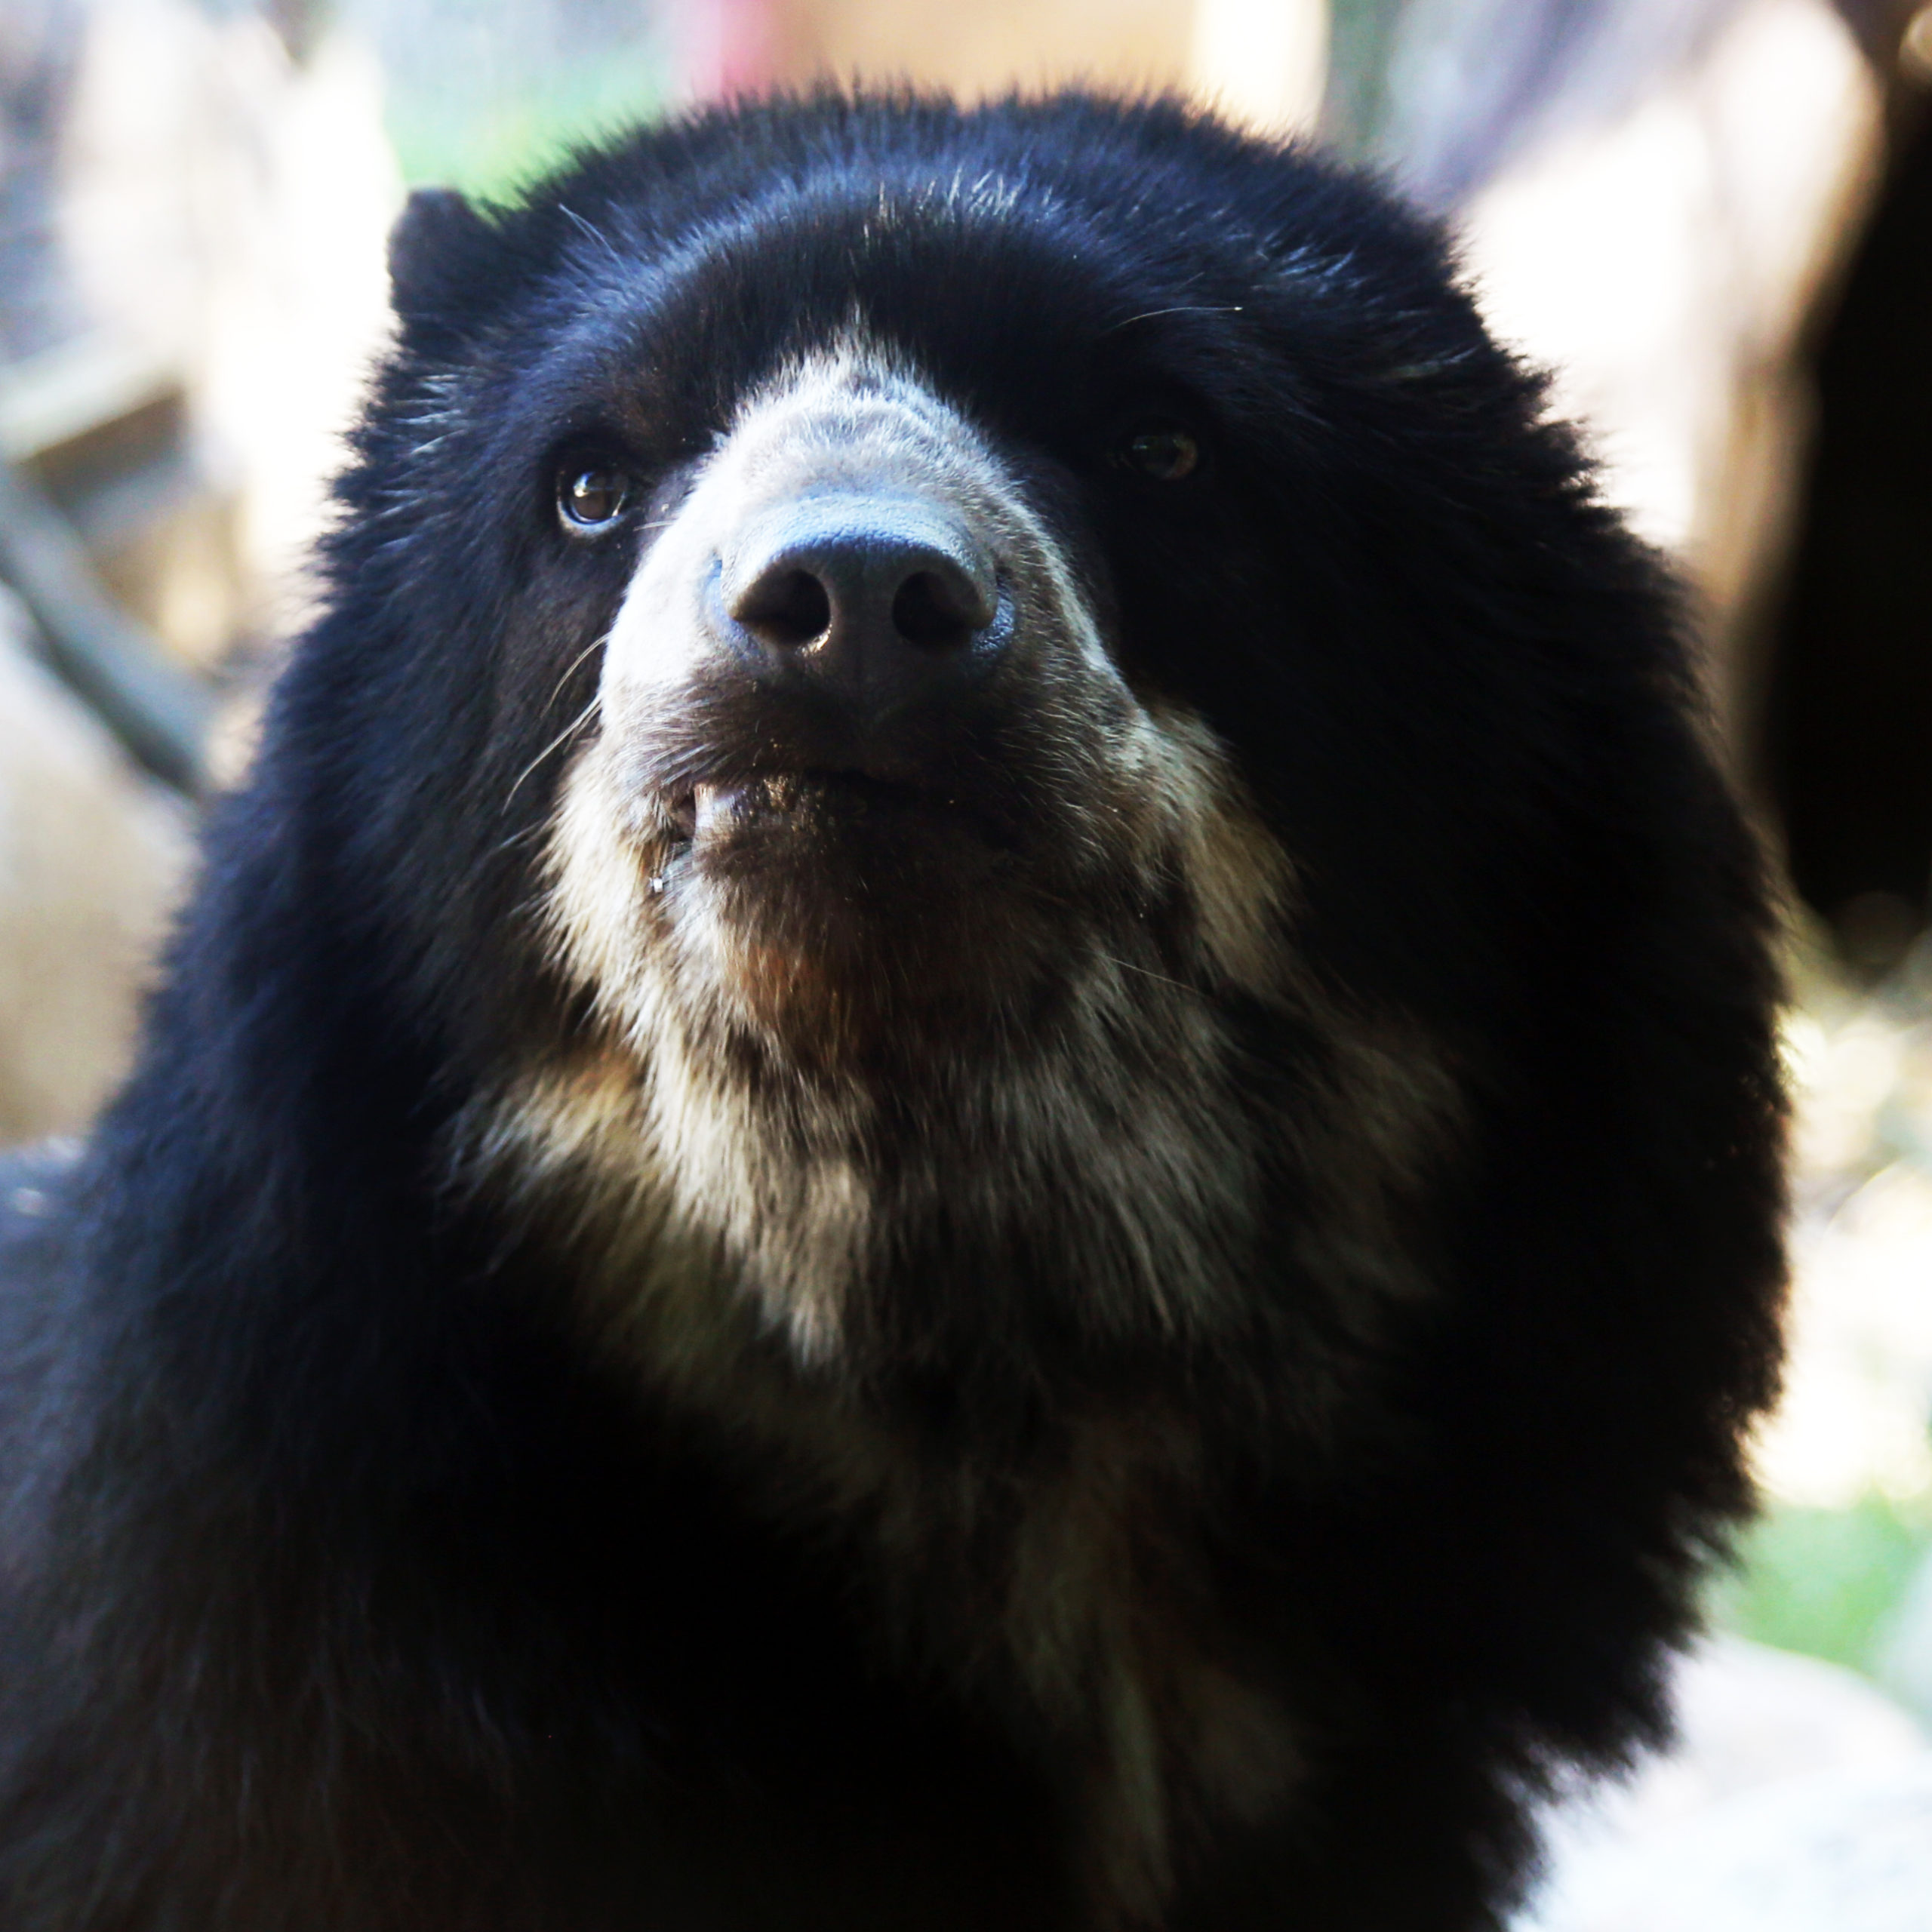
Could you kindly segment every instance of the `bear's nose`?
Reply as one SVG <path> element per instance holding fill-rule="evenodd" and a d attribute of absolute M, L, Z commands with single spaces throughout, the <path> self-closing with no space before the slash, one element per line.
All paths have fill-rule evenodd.
<path fill-rule="evenodd" d="M 810 497 L 758 520 L 718 561 L 718 598 L 734 645 L 761 679 L 793 686 L 808 682 L 874 718 L 977 680 L 999 654 L 1007 629 L 995 561 L 961 518 L 918 500 Z"/>

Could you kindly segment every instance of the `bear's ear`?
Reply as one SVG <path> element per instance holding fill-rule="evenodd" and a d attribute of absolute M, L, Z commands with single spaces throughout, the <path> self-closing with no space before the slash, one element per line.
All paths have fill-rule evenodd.
<path fill-rule="evenodd" d="M 495 305 L 498 284 L 505 278 L 503 244 L 490 224 L 461 193 L 450 189 L 424 188 L 412 191 L 389 235 L 388 254 L 392 304 L 405 334 L 460 334 Z"/>

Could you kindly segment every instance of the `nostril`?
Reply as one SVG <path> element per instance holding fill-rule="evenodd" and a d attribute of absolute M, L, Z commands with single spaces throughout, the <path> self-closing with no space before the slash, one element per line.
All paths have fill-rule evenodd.
<path fill-rule="evenodd" d="M 794 648 L 807 645 L 824 635 L 832 624 L 832 599 L 823 583 L 808 570 L 796 568 L 769 571 L 750 586 L 739 599 L 733 613 L 738 622 L 767 644 Z"/>
<path fill-rule="evenodd" d="M 928 648 L 948 649 L 964 645 L 990 621 L 985 600 L 971 580 L 958 573 L 921 570 L 909 577 L 898 588 L 891 605 L 891 621 L 897 635 L 909 642 Z"/>

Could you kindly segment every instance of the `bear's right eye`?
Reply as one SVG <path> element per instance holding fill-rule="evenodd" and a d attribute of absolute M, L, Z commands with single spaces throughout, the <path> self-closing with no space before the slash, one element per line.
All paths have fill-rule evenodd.
<path fill-rule="evenodd" d="M 559 472 L 557 483 L 557 502 L 560 518 L 572 534 L 591 535 L 600 534 L 616 523 L 628 505 L 631 481 L 620 472 L 602 466 L 569 465 Z"/>

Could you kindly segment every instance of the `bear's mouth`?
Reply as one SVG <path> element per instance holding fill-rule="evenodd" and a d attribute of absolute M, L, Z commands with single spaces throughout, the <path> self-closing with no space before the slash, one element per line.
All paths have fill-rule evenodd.
<path fill-rule="evenodd" d="M 977 847 L 989 855 L 1012 854 L 1019 846 L 1017 829 L 979 800 L 944 785 L 848 768 L 756 772 L 695 782 L 667 795 L 665 811 L 675 836 L 700 863 L 750 856 L 761 845 L 785 848 L 799 858 L 810 848 L 884 851 L 924 845 L 967 852 Z"/>

